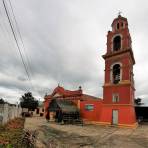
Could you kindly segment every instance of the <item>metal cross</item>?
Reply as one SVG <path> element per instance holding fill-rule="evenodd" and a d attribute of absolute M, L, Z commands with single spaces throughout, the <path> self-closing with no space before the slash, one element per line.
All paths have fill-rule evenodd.
<path fill-rule="evenodd" d="M 118 15 L 121 15 L 122 12 L 120 11 L 119 10 Z"/>

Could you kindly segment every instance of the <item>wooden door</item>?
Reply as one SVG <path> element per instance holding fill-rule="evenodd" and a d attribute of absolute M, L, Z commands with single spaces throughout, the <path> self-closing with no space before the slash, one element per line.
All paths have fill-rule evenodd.
<path fill-rule="evenodd" d="M 118 110 L 112 110 L 112 124 L 114 125 L 118 125 Z"/>

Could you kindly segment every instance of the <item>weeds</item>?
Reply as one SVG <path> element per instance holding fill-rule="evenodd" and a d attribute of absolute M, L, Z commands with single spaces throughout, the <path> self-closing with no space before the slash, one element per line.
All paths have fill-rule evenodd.
<path fill-rule="evenodd" d="M 0 128 L 0 148 L 13 148 L 13 147 L 17 142 L 17 138 L 18 140 L 21 136 L 23 131 L 24 123 L 24 119 L 22 118 L 17 118 L 13 120 L 12 120 L 9 122 L 4 126 L 1 125 Z"/>

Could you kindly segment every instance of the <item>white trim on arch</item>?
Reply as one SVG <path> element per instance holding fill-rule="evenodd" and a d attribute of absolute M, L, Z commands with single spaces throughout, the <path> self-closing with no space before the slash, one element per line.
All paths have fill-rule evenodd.
<path fill-rule="evenodd" d="M 113 66 L 117 64 L 121 65 L 120 66 L 120 83 L 122 80 L 122 63 L 120 62 L 117 62 L 113 63 L 110 67 L 110 82 L 113 83 L 113 76 L 112 78 L 113 74 Z"/>
<path fill-rule="evenodd" d="M 113 42 L 115 37 L 120 36 L 121 40 L 121 48 L 119 49 L 122 49 L 122 38 L 123 38 L 122 34 L 117 34 L 113 36 L 112 39 L 112 43 L 111 41 L 112 45 L 111 51 L 113 52 L 114 51 L 113 48 Z"/>

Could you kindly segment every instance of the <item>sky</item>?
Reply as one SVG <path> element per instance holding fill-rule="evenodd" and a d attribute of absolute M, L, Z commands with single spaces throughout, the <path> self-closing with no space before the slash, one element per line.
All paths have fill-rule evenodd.
<path fill-rule="evenodd" d="M 66 89 L 75 90 L 81 85 L 84 93 L 103 98 L 102 97 L 104 78 L 104 62 L 102 55 L 106 53 L 107 32 L 111 29 L 111 24 L 114 18 L 118 17 L 118 12 L 121 11 L 121 15 L 128 19 L 130 33 L 132 40 L 132 45 L 136 63 L 134 67 L 134 74 L 136 91 L 134 96 L 143 98 L 143 102 L 148 102 L 148 73 L 148 52 L 147 48 L 148 34 L 148 2 L 145 0 L 141 1 L 137 0 L 126 0 L 122 1 L 116 0 L 48 0 L 10 0 L 11 2 L 17 23 L 23 41 L 23 45 L 18 34 L 16 33 L 21 51 L 23 55 L 25 62 L 27 65 L 31 81 L 29 82 L 24 68 L 14 39 L 6 16 L 2 1 L 0 1 L 0 98 L 4 98 L 6 101 L 16 103 L 23 94 L 30 90 L 37 99 L 43 100 L 45 93 L 50 94 L 58 84 Z M 5 0 L 13 23 L 15 32 L 17 32 L 16 24 L 15 24 L 10 6 L 9 0 Z"/>

